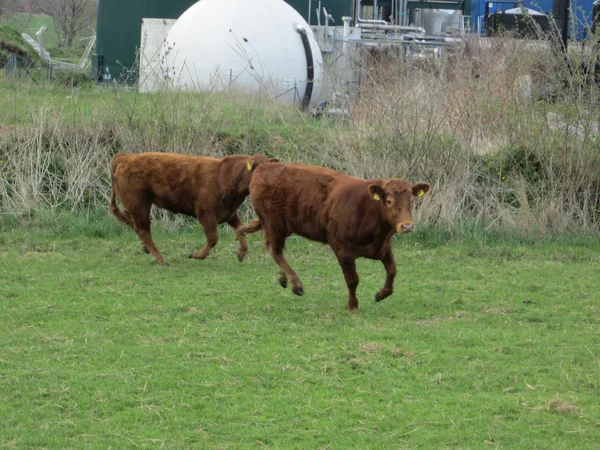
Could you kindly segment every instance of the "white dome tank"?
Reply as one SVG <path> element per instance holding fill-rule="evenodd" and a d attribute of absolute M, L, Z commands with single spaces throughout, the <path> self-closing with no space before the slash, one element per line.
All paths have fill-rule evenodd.
<path fill-rule="evenodd" d="M 201 0 L 183 13 L 168 33 L 161 54 L 161 61 L 169 82 L 175 88 L 197 91 L 235 89 L 250 93 L 265 93 L 281 102 L 302 105 L 307 88 L 313 103 L 319 100 L 323 69 L 321 52 L 310 27 L 298 12 L 282 0 Z M 311 55 L 312 59 L 313 83 L 309 83 L 309 73 L 307 62 Z M 305 50 L 302 34 L 306 35 L 305 39 L 309 54 Z"/>

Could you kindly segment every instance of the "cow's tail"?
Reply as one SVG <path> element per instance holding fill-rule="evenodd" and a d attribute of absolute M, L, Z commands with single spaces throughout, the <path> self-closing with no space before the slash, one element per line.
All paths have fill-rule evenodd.
<path fill-rule="evenodd" d="M 262 224 L 260 220 L 261 219 L 254 219 L 246 225 L 242 227 L 239 231 L 239 235 L 240 234 L 245 236 L 247 234 L 254 233 L 261 230 L 262 228 Z"/>
<path fill-rule="evenodd" d="M 120 210 L 116 202 L 115 181 L 114 174 L 118 166 L 121 155 L 116 155 L 113 159 L 110 164 L 111 188 L 110 207 L 111 211 L 116 218 L 120 221 L 132 227 L 134 226 L 133 221 L 129 213 L 125 211 Z"/>

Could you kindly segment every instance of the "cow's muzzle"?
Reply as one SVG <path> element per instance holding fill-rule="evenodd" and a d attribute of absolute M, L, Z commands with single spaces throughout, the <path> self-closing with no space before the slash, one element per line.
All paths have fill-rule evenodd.
<path fill-rule="evenodd" d="M 412 221 L 410 222 L 403 222 L 398 224 L 396 229 L 398 233 L 408 233 L 413 231 L 415 227 L 413 222 Z"/>

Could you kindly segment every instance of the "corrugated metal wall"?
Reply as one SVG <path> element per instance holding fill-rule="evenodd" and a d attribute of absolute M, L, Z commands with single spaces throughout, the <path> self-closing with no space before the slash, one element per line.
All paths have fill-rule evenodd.
<path fill-rule="evenodd" d="M 324 18 L 322 8 L 325 8 L 329 15 L 330 13 L 334 20 L 333 25 L 338 26 L 343 26 L 342 19 L 343 16 L 352 16 L 353 0 L 321 0 L 321 24 L 324 24 Z M 309 0 L 284 0 L 301 14 L 304 19 L 308 21 Z M 312 0 L 310 3 L 311 14 L 310 12 L 310 25 L 317 25 L 317 11 L 319 4 L 319 0 Z"/>
<path fill-rule="evenodd" d="M 142 18 L 177 18 L 198 0 L 98 0 L 96 53 L 103 55 L 104 65 L 110 72 L 112 79 L 118 79 L 126 76 L 128 70 L 134 66 L 136 54 L 136 49 L 140 48 L 141 34 L 141 24 Z"/>

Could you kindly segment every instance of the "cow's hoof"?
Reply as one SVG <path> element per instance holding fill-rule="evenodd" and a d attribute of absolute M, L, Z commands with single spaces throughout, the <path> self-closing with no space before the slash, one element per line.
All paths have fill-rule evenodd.
<path fill-rule="evenodd" d="M 299 296 L 303 296 L 304 295 L 304 291 L 302 286 L 298 286 L 300 287 L 295 287 L 292 289 L 293 293 Z"/>
<path fill-rule="evenodd" d="M 194 252 L 189 255 L 188 258 L 192 259 L 196 259 L 203 260 L 207 257 L 206 256 L 200 255 Z"/>
<path fill-rule="evenodd" d="M 171 265 L 166 261 L 165 261 L 161 264 L 166 267 L 171 267 Z"/>
<path fill-rule="evenodd" d="M 288 282 L 288 280 L 286 278 L 282 277 L 279 279 L 279 283 L 282 288 L 287 288 Z"/>
<path fill-rule="evenodd" d="M 375 301 L 378 302 L 382 301 L 383 300 L 391 295 L 391 292 L 387 293 L 383 293 L 380 291 L 375 294 Z"/>
<path fill-rule="evenodd" d="M 152 253 L 144 246 L 142 246 L 142 251 L 147 254 L 148 254 Z"/>
<path fill-rule="evenodd" d="M 243 262 L 246 255 L 246 253 L 239 252 L 237 255 L 237 258 L 239 262 Z"/>

